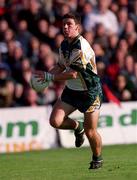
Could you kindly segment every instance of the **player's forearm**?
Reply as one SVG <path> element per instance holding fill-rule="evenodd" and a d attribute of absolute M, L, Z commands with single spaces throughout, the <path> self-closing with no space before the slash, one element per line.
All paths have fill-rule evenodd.
<path fill-rule="evenodd" d="M 59 67 L 61 66 L 56 65 L 48 72 L 55 75 L 56 74 L 58 74 L 64 71 L 64 68 Z"/>
<path fill-rule="evenodd" d="M 58 81 L 70 79 L 76 79 L 77 77 L 77 72 L 72 70 L 65 72 L 64 73 L 64 68 L 61 68 L 61 67 L 57 65 L 48 72 L 54 75 L 53 79 L 55 80 L 53 81 Z"/>
<path fill-rule="evenodd" d="M 76 79 L 77 77 L 77 72 L 76 71 L 73 71 L 69 72 L 64 72 L 59 74 L 55 74 L 54 77 L 54 81 L 58 81 L 72 79 Z"/>
<path fill-rule="evenodd" d="M 62 81 L 70 79 L 76 79 L 78 74 L 76 71 L 72 70 L 65 72 L 61 72 L 57 73 L 56 68 L 54 72 L 54 70 L 50 72 L 38 71 L 35 72 L 34 75 L 38 82 L 42 82 L 47 81 L 45 82 L 56 81 Z"/>

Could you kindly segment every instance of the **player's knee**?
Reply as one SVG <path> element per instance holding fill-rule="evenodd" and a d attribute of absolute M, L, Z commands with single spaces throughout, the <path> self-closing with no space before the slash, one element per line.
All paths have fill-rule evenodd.
<path fill-rule="evenodd" d="M 91 138 L 96 135 L 97 131 L 96 129 L 85 129 L 85 133 L 88 138 Z"/>

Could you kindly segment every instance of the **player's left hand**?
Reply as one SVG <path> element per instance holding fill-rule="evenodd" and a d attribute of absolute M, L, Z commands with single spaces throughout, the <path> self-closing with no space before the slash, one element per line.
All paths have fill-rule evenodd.
<path fill-rule="evenodd" d="M 36 71 L 35 70 L 34 75 L 38 80 L 38 82 L 45 82 L 45 81 L 49 82 L 53 80 L 54 80 L 54 75 L 50 73 L 42 71 Z"/>
<path fill-rule="evenodd" d="M 34 77 L 38 79 L 36 80 L 39 82 L 44 82 L 45 80 L 44 71 L 36 71 L 34 72 L 33 73 Z"/>

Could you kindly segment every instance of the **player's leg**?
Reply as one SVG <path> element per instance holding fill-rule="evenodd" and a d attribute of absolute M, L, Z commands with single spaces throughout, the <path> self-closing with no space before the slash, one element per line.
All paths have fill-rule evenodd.
<path fill-rule="evenodd" d="M 85 133 L 89 141 L 91 149 L 93 154 L 91 163 L 90 164 L 90 169 L 96 169 L 101 167 L 102 165 L 103 160 L 102 159 L 101 155 L 102 147 L 102 142 L 101 137 L 97 131 L 97 127 L 99 116 L 99 110 L 96 110 L 92 112 L 86 112 L 84 115 L 84 127 Z"/>
<path fill-rule="evenodd" d="M 83 133 L 84 135 L 83 123 L 79 122 L 68 117 L 68 115 L 72 113 L 72 112 L 76 110 L 77 109 L 72 106 L 64 102 L 59 99 L 55 104 L 53 108 L 53 110 L 50 117 L 50 122 L 51 126 L 55 127 L 53 128 L 64 129 L 71 129 L 75 130 L 75 134 L 74 132 L 76 138 L 75 143 L 76 147 L 80 147 L 83 143 L 84 142 L 84 138 Z"/>
<path fill-rule="evenodd" d="M 53 107 L 53 108 L 50 118 L 50 122 L 51 126 L 55 127 L 53 128 L 66 129 L 73 129 L 77 128 L 78 124 L 77 121 L 72 120 L 67 116 L 70 114 L 74 111 L 75 111 L 75 108 L 72 106 L 64 102 L 63 103 L 60 99 L 58 100 L 57 101 Z"/>

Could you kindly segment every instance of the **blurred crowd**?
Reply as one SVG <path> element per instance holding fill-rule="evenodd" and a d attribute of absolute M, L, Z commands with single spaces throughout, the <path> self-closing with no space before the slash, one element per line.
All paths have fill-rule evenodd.
<path fill-rule="evenodd" d="M 58 49 L 63 39 L 64 39 L 61 27 L 61 19 L 63 15 L 71 11 L 78 12 L 81 14 L 82 19 L 81 34 L 88 40 L 95 52 L 98 72 L 103 86 L 110 90 L 113 95 L 121 101 L 137 101 L 137 0 L 55 0 L 0 0 L 0 107 L 32 106 L 53 104 L 60 95 L 64 86 L 65 82 L 55 82 L 50 84 L 49 88 L 45 89 L 43 93 L 37 93 L 29 86 L 29 79 L 34 69 L 47 71 L 53 67 L 58 61 Z M 106 88 L 103 88 L 104 94 L 103 102 L 108 102 L 109 98 L 107 95 Z"/>

